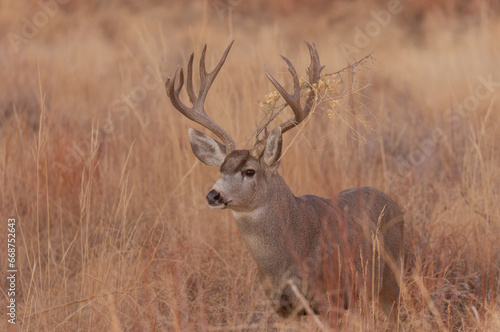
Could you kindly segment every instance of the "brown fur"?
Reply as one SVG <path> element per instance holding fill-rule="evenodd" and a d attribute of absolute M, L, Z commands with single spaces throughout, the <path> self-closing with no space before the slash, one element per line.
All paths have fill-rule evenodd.
<path fill-rule="evenodd" d="M 295 197 L 277 170 L 277 164 L 266 165 L 263 155 L 258 159 L 254 158 L 251 150 L 235 150 L 226 156 L 220 167 L 221 177 L 212 188 L 220 195 L 220 201 L 208 203 L 214 207 L 232 209 L 236 223 L 248 248 L 259 269 L 260 278 L 275 310 L 284 317 L 294 314 L 303 314 L 305 309 L 299 298 L 303 296 L 308 302 L 311 309 L 316 312 L 327 311 L 326 304 L 335 302 L 347 307 L 354 305 L 360 299 L 365 300 L 365 304 L 377 299 L 387 313 L 397 308 L 399 293 L 399 282 L 402 261 L 404 221 L 402 211 L 396 203 L 385 194 L 372 187 L 363 187 L 347 189 L 330 199 L 310 195 Z M 277 142 L 269 142 L 271 147 L 281 146 L 281 135 L 272 135 Z M 250 168 L 256 173 L 250 177 L 244 174 Z M 199 142 L 195 141 L 191 144 L 206 143 L 208 138 L 204 137 Z M 289 283 L 296 286 L 300 293 L 299 297 Z M 273 153 L 281 154 L 281 149 L 277 148 Z M 211 148 L 218 146 L 215 141 Z M 271 160 L 278 160 L 277 155 Z"/>

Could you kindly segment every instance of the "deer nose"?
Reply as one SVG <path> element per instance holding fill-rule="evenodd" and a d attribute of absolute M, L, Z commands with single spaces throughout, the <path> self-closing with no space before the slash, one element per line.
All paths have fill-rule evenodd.
<path fill-rule="evenodd" d="M 209 205 L 217 205 L 221 203 L 221 196 L 219 192 L 213 189 L 207 194 L 206 199 Z"/>

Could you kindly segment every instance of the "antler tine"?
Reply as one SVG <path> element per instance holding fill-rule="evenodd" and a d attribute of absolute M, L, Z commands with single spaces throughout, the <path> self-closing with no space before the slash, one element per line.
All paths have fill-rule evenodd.
<path fill-rule="evenodd" d="M 179 85 L 176 89 L 175 83 L 179 66 L 176 70 L 172 78 L 169 77 L 166 82 L 166 92 L 172 104 L 178 111 L 189 119 L 203 126 L 211 131 L 220 138 L 225 146 L 228 154 L 235 149 L 235 144 L 232 138 L 217 124 L 206 114 L 204 107 L 204 103 L 209 90 L 219 71 L 223 65 L 234 41 L 232 41 L 228 46 L 219 62 L 215 68 L 211 73 L 206 73 L 205 63 L 206 45 L 205 45 L 200 58 L 200 91 L 196 97 L 193 86 L 193 74 L 192 65 L 193 67 L 194 52 L 190 57 L 187 70 L 187 81 L 186 88 L 190 102 L 192 103 L 192 107 L 186 106 L 180 99 L 179 95 L 184 82 L 183 72 L 182 67 L 180 70 Z"/>
<path fill-rule="evenodd" d="M 286 57 L 281 56 L 288 66 L 288 71 L 291 73 L 294 85 L 292 93 L 288 93 L 276 80 L 268 71 L 266 67 L 265 68 L 266 75 L 286 102 L 290 107 L 295 115 L 295 119 L 290 119 L 281 124 L 280 125 L 283 133 L 296 126 L 306 118 L 313 106 L 314 94 L 312 93 L 307 97 L 304 108 L 301 107 L 300 98 L 300 84 L 298 76 L 295 69 L 290 61 Z M 315 44 L 312 46 L 307 42 L 305 42 L 309 49 L 311 58 L 311 62 L 307 70 L 307 73 L 309 77 L 309 84 L 311 85 L 319 81 L 321 72 L 324 66 L 321 66 L 318 53 Z"/>
<path fill-rule="evenodd" d="M 294 86 L 293 91 L 290 95 L 276 80 L 268 71 L 265 65 L 265 70 L 266 74 L 275 87 L 282 96 L 287 103 L 292 109 L 296 117 L 296 118 L 300 119 L 301 115 L 300 112 L 301 108 L 300 103 L 300 86 L 298 76 L 295 69 L 289 60 L 285 57 L 281 56 L 283 60 L 287 63 L 288 67 L 288 71 L 291 73 L 293 81 Z"/>
<path fill-rule="evenodd" d="M 315 44 L 313 42 L 313 46 L 311 46 L 306 40 L 305 43 L 309 49 L 310 52 L 311 62 L 306 71 L 309 77 L 309 81 L 312 82 L 316 82 L 320 79 L 320 75 L 322 70 L 325 66 L 321 66 L 318 52 Z"/>
<path fill-rule="evenodd" d="M 192 70 L 194 55 L 194 53 L 192 53 L 189 60 L 187 70 L 187 78 L 186 87 L 188 95 L 190 101 L 194 106 L 196 99 L 193 86 L 192 77 Z"/>
<path fill-rule="evenodd" d="M 200 93 L 198 97 L 203 101 L 205 100 L 208 91 L 219 71 L 222 67 L 232 46 L 235 41 L 231 41 L 231 42 L 226 49 L 223 54 L 219 62 L 211 73 L 206 72 L 205 59 L 207 45 L 205 45 L 200 58 L 200 65 L 199 69 L 200 75 L 200 79 L 202 83 L 206 83 L 206 85 L 200 87 Z"/>
<path fill-rule="evenodd" d="M 181 102 L 179 98 L 179 94 L 183 85 L 184 81 L 183 69 L 181 67 L 180 72 L 180 81 L 179 86 L 176 90 L 175 86 L 175 82 L 179 68 L 180 67 L 177 67 L 175 72 L 173 78 L 168 77 L 166 83 L 166 90 L 167 94 L 171 100 L 172 105 L 176 108 L 180 110 L 183 106 L 184 108 L 186 106 Z"/>

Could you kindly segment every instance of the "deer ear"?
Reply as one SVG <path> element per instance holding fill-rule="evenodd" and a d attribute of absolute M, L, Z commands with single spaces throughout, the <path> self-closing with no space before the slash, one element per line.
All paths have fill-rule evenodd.
<path fill-rule="evenodd" d="M 226 155 L 226 150 L 225 146 L 208 136 L 194 129 L 190 128 L 189 131 L 189 136 L 192 150 L 196 157 L 202 162 L 207 165 L 212 166 L 216 166 L 218 167 L 222 165 L 225 159 Z"/>
<path fill-rule="evenodd" d="M 272 130 L 266 142 L 266 146 L 263 158 L 266 165 L 271 166 L 276 165 L 277 167 L 277 162 L 281 156 L 282 144 L 282 134 L 281 127 L 279 126 Z"/>

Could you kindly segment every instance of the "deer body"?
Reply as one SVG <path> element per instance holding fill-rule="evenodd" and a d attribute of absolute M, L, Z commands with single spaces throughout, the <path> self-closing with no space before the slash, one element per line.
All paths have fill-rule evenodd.
<path fill-rule="evenodd" d="M 399 290 L 398 283 L 402 261 L 403 239 L 403 213 L 397 204 L 385 194 L 372 187 L 364 187 L 347 189 L 330 199 L 309 195 L 295 197 L 277 170 L 281 157 L 282 133 L 294 127 L 306 117 L 312 106 L 313 95 L 307 98 L 304 108 L 300 107 L 300 95 L 298 78 L 291 63 L 284 57 L 294 78 L 294 90 L 292 94 L 287 93 L 266 71 L 270 79 L 296 115 L 294 120 L 290 120 L 275 128 L 251 150 L 236 150 L 234 143 L 228 134 L 207 116 L 203 108 L 203 102 L 210 86 L 226 58 L 230 44 L 213 73 L 206 73 L 204 64 L 205 48 L 200 63 L 201 84 L 198 98 L 194 94 L 192 84 L 192 55 L 189 62 L 187 92 L 194 107 L 190 108 L 181 103 L 178 96 L 183 83 L 182 69 L 180 75 L 181 87 L 175 88 L 175 78 L 167 80 L 167 92 L 174 106 L 183 114 L 214 132 L 223 142 L 223 144 L 198 131 L 190 128 L 189 135 L 193 152 L 204 164 L 220 167 L 221 176 L 207 195 L 207 203 L 214 209 L 231 209 L 238 228 L 246 245 L 258 267 L 261 280 L 275 310 L 282 316 L 303 313 L 306 306 L 316 312 L 322 311 L 322 305 L 337 297 L 345 307 L 362 294 L 370 298 L 376 297 L 388 312 L 398 304 Z M 308 69 L 309 83 L 313 84 L 320 78 L 321 67 L 316 49 L 307 44 L 311 54 L 311 64 Z"/>
<path fill-rule="evenodd" d="M 230 202 L 223 208 L 231 208 L 238 228 L 246 245 L 257 265 L 264 288 L 277 312 L 285 317 L 303 307 L 287 283 L 292 280 L 310 302 L 313 310 L 318 311 L 318 301 L 312 293 L 320 293 L 324 291 L 324 279 L 331 277 L 330 273 L 325 274 L 322 270 L 326 259 L 334 268 L 340 264 L 346 268 L 351 264 L 360 275 L 364 264 L 370 273 L 372 269 L 370 258 L 373 252 L 372 235 L 376 233 L 378 227 L 381 234 L 379 242 L 386 243 L 388 258 L 396 262 L 400 262 L 402 247 L 400 240 L 403 235 L 402 210 L 389 197 L 372 187 L 351 188 L 343 191 L 333 198 L 327 199 L 311 195 L 295 197 L 281 176 L 275 171 L 269 170 L 263 162 L 253 158 L 248 150 L 239 150 L 225 158 L 221 168 L 222 175 L 213 188 L 220 196 L 220 201 L 209 201 L 212 207 L 216 208 L 225 202 Z M 376 276 L 378 285 L 375 291 L 392 303 L 397 300 L 398 288 L 394 273 L 382 260 L 377 267 L 381 274 Z M 249 167 L 257 171 L 250 180 L 240 174 Z M 347 304 L 347 289 L 338 289 Z M 352 252 L 345 252 L 344 247 L 351 247 Z M 259 186 L 244 182 L 257 181 Z M 392 222 L 396 227 L 385 227 Z M 366 262 L 362 262 L 361 253 L 363 253 Z M 339 249 L 341 257 L 339 263 Z"/>

